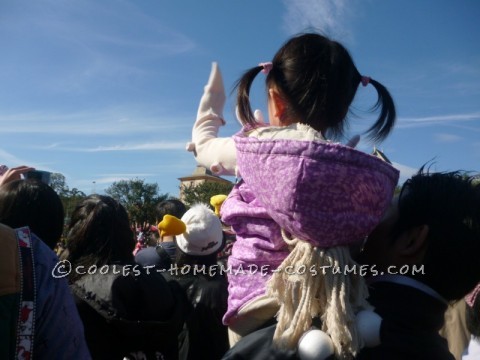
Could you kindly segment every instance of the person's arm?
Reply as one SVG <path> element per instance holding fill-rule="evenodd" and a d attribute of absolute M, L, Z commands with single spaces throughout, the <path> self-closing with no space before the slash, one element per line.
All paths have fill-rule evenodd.
<path fill-rule="evenodd" d="M 225 125 L 225 121 L 223 118 L 223 110 L 226 99 L 222 76 L 217 63 L 213 63 L 209 79 L 200 102 L 195 123 L 192 130 L 192 142 L 188 144 L 187 149 L 194 152 L 195 157 L 198 164 L 207 168 L 217 175 L 236 175 L 236 151 L 234 142 L 232 137 L 218 138 L 219 127 Z"/>

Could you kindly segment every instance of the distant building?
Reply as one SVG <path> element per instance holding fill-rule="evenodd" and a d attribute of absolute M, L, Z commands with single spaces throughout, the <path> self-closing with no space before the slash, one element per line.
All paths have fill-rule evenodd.
<path fill-rule="evenodd" d="M 197 166 L 192 174 L 184 177 L 178 178 L 180 181 L 180 200 L 184 199 L 183 198 L 183 189 L 192 186 L 196 186 L 206 182 L 213 182 L 225 184 L 231 184 L 231 181 L 215 175 L 208 169 L 202 166 Z"/>

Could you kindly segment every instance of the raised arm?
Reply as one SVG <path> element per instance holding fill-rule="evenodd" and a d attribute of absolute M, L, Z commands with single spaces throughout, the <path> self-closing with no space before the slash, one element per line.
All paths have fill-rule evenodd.
<path fill-rule="evenodd" d="M 8 168 L 8 167 L 4 165 L 0 165 L 0 186 L 1 186 L 6 183 L 17 180 L 21 179 L 21 175 L 25 174 L 25 173 L 30 171 L 35 170 L 35 168 L 28 166 L 24 165 L 12 168 Z"/>
<path fill-rule="evenodd" d="M 220 126 L 226 125 L 223 116 L 223 111 L 226 99 L 222 76 L 218 64 L 213 62 L 209 79 L 200 102 L 195 123 L 192 130 L 192 142 L 187 145 L 187 150 L 193 152 L 198 164 L 207 168 L 217 175 L 236 175 L 236 151 L 234 142 L 231 137 L 219 138 L 218 133 Z"/>

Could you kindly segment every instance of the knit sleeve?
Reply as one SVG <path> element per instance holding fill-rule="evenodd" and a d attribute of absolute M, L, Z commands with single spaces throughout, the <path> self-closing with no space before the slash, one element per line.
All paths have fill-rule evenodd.
<path fill-rule="evenodd" d="M 236 148 L 232 137 L 217 137 L 219 126 L 221 126 L 220 120 L 217 115 L 210 113 L 197 120 L 192 131 L 192 139 L 195 144 L 196 159 L 198 164 L 204 166 L 212 171 L 215 175 L 236 175 Z"/>

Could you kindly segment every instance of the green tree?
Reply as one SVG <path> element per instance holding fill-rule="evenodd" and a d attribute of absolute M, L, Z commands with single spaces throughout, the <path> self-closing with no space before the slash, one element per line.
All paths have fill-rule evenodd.
<path fill-rule="evenodd" d="M 76 188 L 69 189 L 68 185 L 66 184 L 66 180 L 64 176 L 60 173 L 52 173 L 50 177 L 50 185 L 56 192 L 59 196 L 62 202 L 64 208 L 65 216 L 65 223 L 68 224 L 72 212 L 75 207 L 80 200 L 86 197 L 86 194 Z"/>
<path fill-rule="evenodd" d="M 155 219 L 155 206 L 161 201 L 166 200 L 170 196 L 167 194 L 159 194 L 159 188 L 157 183 L 145 183 L 145 180 L 136 178 L 132 180 L 122 180 L 113 183 L 110 187 L 105 190 L 105 193 L 118 201 L 124 206 L 128 213 L 133 224 L 138 224 L 142 225 L 146 223 L 154 223 Z"/>
<path fill-rule="evenodd" d="M 206 182 L 197 185 L 191 184 L 182 188 L 183 195 L 182 200 L 188 208 L 194 204 L 200 202 L 205 204 L 210 205 L 210 198 L 215 195 L 222 194 L 228 195 L 232 189 L 234 185 L 233 183 Z"/>
<path fill-rule="evenodd" d="M 50 186 L 56 191 L 59 196 L 67 196 L 68 194 L 69 189 L 67 185 L 66 184 L 65 176 L 59 173 L 52 173 L 50 176 Z"/>
<path fill-rule="evenodd" d="M 66 204 L 64 204 L 66 217 L 68 217 L 69 218 L 74 209 L 79 202 L 87 196 L 84 192 L 79 190 L 76 188 L 72 188 L 72 189 L 67 191 L 66 202 Z"/>

